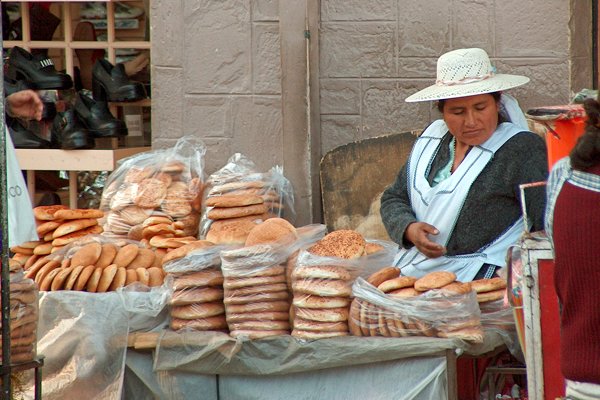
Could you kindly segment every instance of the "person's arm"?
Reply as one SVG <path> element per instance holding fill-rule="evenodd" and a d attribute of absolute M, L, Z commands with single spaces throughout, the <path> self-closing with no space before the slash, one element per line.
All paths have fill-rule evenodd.
<path fill-rule="evenodd" d="M 404 237 L 406 229 L 408 225 L 417 221 L 411 206 L 407 188 L 407 168 L 405 164 L 400 170 L 394 183 L 383 192 L 381 199 L 381 208 L 380 212 L 383 223 L 391 239 L 405 248 L 413 247 L 413 243 L 406 241 Z"/>
<path fill-rule="evenodd" d="M 517 155 L 521 161 L 519 166 L 515 169 L 516 173 L 515 196 L 520 199 L 520 192 L 519 185 L 527 183 L 544 182 L 548 179 L 548 174 L 547 151 L 545 141 L 539 136 L 535 134 L 531 134 L 522 137 L 521 147 L 522 151 L 520 155 Z M 544 229 L 544 218 L 546 203 L 546 191 L 544 186 L 526 189 L 525 194 L 525 203 L 529 220 L 532 225 L 531 231 L 539 231 Z"/>
<path fill-rule="evenodd" d="M 17 118 L 41 120 L 43 109 L 43 104 L 38 94 L 32 90 L 21 90 L 6 97 L 5 105 L 5 109 L 8 116 Z"/>

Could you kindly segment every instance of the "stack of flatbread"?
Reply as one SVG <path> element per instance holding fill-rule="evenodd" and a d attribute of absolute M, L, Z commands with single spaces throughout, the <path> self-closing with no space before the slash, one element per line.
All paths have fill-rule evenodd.
<path fill-rule="evenodd" d="M 471 288 L 477 292 L 477 299 L 479 303 L 486 303 L 503 299 L 506 293 L 507 284 L 506 280 L 500 277 L 493 278 L 485 279 L 478 280 L 471 282 Z"/>
<path fill-rule="evenodd" d="M 227 321 L 231 336 L 236 337 L 244 336 L 253 339 L 286 334 L 290 334 L 289 297 L 284 266 L 289 255 L 289 247 L 297 238 L 295 227 L 282 218 L 271 218 L 255 226 L 247 236 L 244 248 L 222 253 L 224 280 L 224 299 Z"/>
<path fill-rule="evenodd" d="M 42 257 L 25 270 L 25 277 L 35 280 L 41 291 L 73 290 L 97 293 L 112 291 L 136 282 L 152 287 L 162 285 L 164 278 L 161 261 L 152 249 L 145 248 L 134 242 L 108 240 L 103 238 L 96 237 L 89 239 L 83 239 L 71 244 L 65 251 Z"/>
<path fill-rule="evenodd" d="M 173 294 L 170 303 L 170 310 L 171 318 L 170 327 L 174 330 L 223 331 L 227 330 L 223 300 L 223 275 L 220 269 L 220 258 L 212 251 L 215 244 L 204 240 L 199 240 L 185 245 L 169 252 L 163 259 L 163 268 L 172 278 Z"/>
<path fill-rule="evenodd" d="M 30 361 L 34 359 L 36 355 L 38 313 L 38 297 L 37 288 L 35 282 L 30 279 L 24 279 L 22 274 L 18 275 L 11 274 L 10 287 L 10 337 L 11 361 L 14 363 L 20 363 Z M 13 265 L 10 269 L 20 268 Z M 0 349 L 0 358 L 2 355 L 2 349 Z M 0 332 L 0 340 L 3 338 Z"/>
<path fill-rule="evenodd" d="M 362 235 L 352 230 L 338 230 L 328 234 L 308 249 L 308 253 L 314 256 L 314 262 L 309 262 L 305 259 L 300 259 L 291 274 L 293 294 L 293 336 L 304 339 L 316 339 L 348 335 L 348 324 L 351 289 L 355 274 L 345 260 L 356 260 L 365 254 L 366 241 Z M 322 264 L 318 262 L 321 257 L 342 259 L 338 262 L 332 261 Z"/>
<path fill-rule="evenodd" d="M 158 234 L 168 237 L 197 237 L 198 231 L 204 186 L 200 177 L 195 177 L 187 164 L 180 161 L 159 161 L 154 164 L 145 166 L 135 165 L 124 172 L 123 176 L 112 181 L 103 193 L 102 204 L 101 208 L 107 210 L 103 226 L 106 233 L 118 238 L 126 238 L 136 240 L 149 239 L 157 234 L 147 230 L 148 220 L 157 217 L 165 219 L 160 223 L 170 225 Z"/>
<path fill-rule="evenodd" d="M 37 206 L 33 210 L 37 226 L 37 232 L 40 240 L 27 242 L 11 247 L 11 252 L 14 253 L 13 259 L 21 264 L 24 268 L 28 268 L 40 258 L 57 251 L 80 238 L 92 234 L 98 234 L 102 232 L 102 228 L 99 224 L 99 218 L 102 218 L 103 212 L 96 209 L 71 209 L 62 205 L 53 205 L 49 206 Z"/>

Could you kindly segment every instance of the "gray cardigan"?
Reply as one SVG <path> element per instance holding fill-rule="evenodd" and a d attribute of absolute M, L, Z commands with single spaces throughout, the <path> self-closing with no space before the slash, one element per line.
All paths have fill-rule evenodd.
<path fill-rule="evenodd" d="M 522 215 L 519 184 L 546 181 L 548 174 L 547 155 L 545 142 L 541 137 L 531 132 L 523 131 L 508 140 L 497 152 L 473 183 L 468 193 L 455 228 L 450 237 L 446 246 L 448 255 L 469 254 L 483 248 L 497 238 Z M 385 190 L 381 199 L 381 214 L 383 222 L 392 240 L 409 249 L 413 244 L 404 239 L 404 232 L 409 224 L 417 221 L 412 209 L 407 189 L 407 165 L 405 164 L 401 169 L 394 183 Z M 542 230 L 545 205 L 545 189 L 543 186 L 526 190 L 526 205 L 533 231 Z M 436 173 L 448 163 L 450 158 L 449 144 L 452 137 L 448 131 L 440 143 L 428 174 L 428 180 L 431 184 Z"/>

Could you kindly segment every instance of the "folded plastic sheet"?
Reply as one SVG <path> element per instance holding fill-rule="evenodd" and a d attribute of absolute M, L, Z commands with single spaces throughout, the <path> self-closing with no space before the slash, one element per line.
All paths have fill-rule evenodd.
<path fill-rule="evenodd" d="M 168 298 L 168 291 L 166 287 L 158 287 L 145 292 L 123 291 L 96 294 L 76 291 L 42 292 L 39 302 L 38 342 L 38 354 L 44 357 L 42 388 L 45 400 L 85 399 L 90 400 L 100 399 L 104 400 L 121 399 L 128 333 L 134 330 L 148 331 L 153 328 L 163 329 L 166 322 L 163 309 Z M 34 399 L 33 379 L 29 380 L 26 388 L 25 399 Z"/>
<path fill-rule="evenodd" d="M 321 370 L 417 357 L 431 357 L 452 350 L 474 356 L 483 354 L 503 346 L 502 338 L 495 331 L 486 331 L 483 344 L 471 344 L 459 339 L 420 337 L 388 338 L 378 337 L 343 337 L 309 341 L 299 340 L 290 336 L 280 336 L 254 340 L 233 339 L 224 334 L 203 332 L 178 332 L 166 331 L 159 340 L 155 353 L 154 366 L 156 370 L 174 370 L 204 374 L 235 375 L 280 375 Z"/>

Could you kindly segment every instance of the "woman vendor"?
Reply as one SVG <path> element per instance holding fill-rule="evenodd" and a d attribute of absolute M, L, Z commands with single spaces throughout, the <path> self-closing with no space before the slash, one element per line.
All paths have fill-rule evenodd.
<path fill-rule="evenodd" d="M 462 282 L 491 277 L 504 265 L 507 248 L 518 240 L 524 229 L 521 209 L 519 185 L 546 180 L 548 174 L 545 142 L 541 137 L 529 131 L 525 118 L 516 100 L 502 91 L 525 84 L 529 81 L 528 77 L 495 73 L 486 51 L 476 48 L 453 50 L 438 58 L 436 83 L 408 97 L 407 102 L 436 101 L 443 118 L 432 122 L 417 139 L 407 162 L 400 171 L 395 182 L 383 192 L 381 203 L 381 217 L 389 235 L 400 247 L 395 262 L 403 274 L 419 277 L 429 272 L 440 270 L 453 271 Z M 543 229 L 545 194 L 543 189 L 530 191 L 526 197 L 529 225 L 534 231 Z"/>

